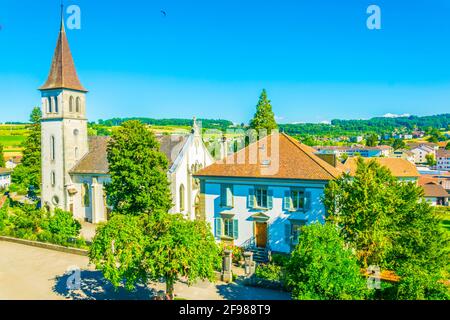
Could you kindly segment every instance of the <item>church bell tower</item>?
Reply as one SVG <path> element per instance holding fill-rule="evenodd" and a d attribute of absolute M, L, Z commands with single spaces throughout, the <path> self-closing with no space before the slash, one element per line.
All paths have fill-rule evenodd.
<path fill-rule="evenodd" d="M 42 163 L 42 181 L 41 192 L 42 206 L 50 209 L 59 208 L 67 211 L 71 210 L 68 200 L 69 196 L 67 188 L 72 183 L 69 171 L 88 151 L 88 143 L 86 109 L 86 96 L 87 90 L 83 87 L 78 78 L 65 31 L 63 14 L 61 14 L 61 24 L 58 38 L 49 74 L 45 84 L 39 88 L 42 99 L 41 143 Z"/>

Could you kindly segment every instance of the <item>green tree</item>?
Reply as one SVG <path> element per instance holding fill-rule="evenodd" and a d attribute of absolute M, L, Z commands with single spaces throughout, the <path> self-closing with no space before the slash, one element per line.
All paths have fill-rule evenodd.
<path fill-rule="evenodd" d="M 197 280 L 202 279 L 214 280 L 214 270 L 220 266 L 219 249 L 211 232 L 209 227 L 205 222 L 196 220 L 195 221 L 187 220 L 180 214 L 175 215 L 171 214 L 165 214 L 156 219 L 152 219 L 149 225 L 151 232 L 149 233 L 150 239 L 146 248 L 145 263 L 147 271 L 151 278 L 156 280 L 162 277 L 166 280 L 166 292 L 171 296 L 173 296 L 174 283 L 181 277 L 185 277 L 190 285 Z"/>
<path fill-rule="evenodd" d="M 299 243 L 294 250 L 286 267 L 287 279 L 287 284 L 292 290 L 293 299 L 336 300 L 351 300 L 362 299 L 366 296 L 368 292 L 365 281 L 360 272 L 360 268 L 355 257 L 350 249 L 346 247 L 344 241 L 340 236 L 336 226 L 329 223 L 323 225 L 319 223 L 316 223 L 303 227 L 299 239 Z"/>
<path fill-rule="evenodd" d="M 0 143 L 0 168 L 3 167 L 5 167 L 6 163 L 5 164 L 4 152 L 4 148 L 3 144 Z"/>
<path fill-rule="evenodd" d="M 266 130 L 269 135 L 271 131 L 278 128 L 277 122 L 276 124 L 274 113 L 272 109 L 271 102 L 267 97 L 267 93 L 265 89 L 263 89 L 256 107 L 256 114 L 255 112 L 254 117 L 250 122 L 250 127 L 258 131 L 261 130 Z"/>
<path fill-rule="evenodd" d="M 384 262 L 387 251 L 391 244 L 388 228 L 390 222 L 389 217 L 396 209 L 396 195 L 391 193 L 397 184 L 396 180 L 385 167 L 381 167 L 376 161 L 367 162 L 359 157 L 355 176 L 351 177 L 347 174 L 334 181 L 330 182 L 325 191 L 324 203 L 330 212 L 329 220 L 334 222 L 340 226 L 345 240 L 353 244 L 357 251 L 357 255 L 362 267 L 366 268 L 370 265 L 380 265 Z M 405 186 L 410 185 L 405 182 Z"/>
<path fill-rule="evenodd" d="M 41 122 L 42 115 L 40 107 L 34 107 L 31 113 L 30 118 L 31 124 L 29 128 L 30 132 L 23 144 L 24 149 L 23 152 L 23 157 L 21 162 L 14 170 L 12 177 L 12 182 L 20 185 L 26 188 L 33 187 L 37 192 L 40 188 L 41 182 Z"/>
<path fill-rule="evenodd" d="M 399 284 L 394 287 L 395 291 L 394 298 L 431 298 L 441 296 L 442 292 L 439 283 L 443 279 L 445 270 L 448 266 L 448 246 L 449 240 L 436 217 L 433 208 L 423 199 L 423 189 L 414 182 L 400 181 L 392 176 L 388 169 L 379 165 L 375 161 L 365 162 L 360 159 L 355 176 L 351 177 L 347 175 L 329 183 L 325 190 L 324 202 L 329 212 L 328 221 L 338 225 L 344 238 L 355 249 L 361 267 L 365 268 L 371 265 L 377 265 L 381 268 L 394 271 L 401 279 Z M 413 279 L 419 275 L 423 279 L 415 285 Z"/>
<path fill-rule="evenodd" d="M 69 238 L 76 238 L 80 235 L 81 225 L 78 221 L 74 219 L 72 213 L 57 208 L 49 219 L 48 226 L 49 231 L 53 234 L 55 238 L 58 237 L 58 242 L 62 243 L 67 242 Z"/>
<path fill-rule="evenodd" d="M 143 214 L 150 214 L 156 210 L 160 210 L 167 212 L 172 206 L 171 194 L 169 188 L 169 182 L 167 178 L 168 160 L 165 155 L 159 149 L 160 146 L 153 133 L 146 128 L 141 122 L 132 120 L 125 122 L 113 132 L 112 137 L 107 149 L 107 156 L 109 164 L 109 170 L 112 182 L 106 185 L 106 190 L 108 195 L 109 203 L 113 206 L 115 213 L 136 215 Z"/>
<path fill-rule="evenodd" d="M 446 145 L 445 149 L 448 150 L 450 150 L 450 143 L 449 141 Z"/>
<path fill-rule="evenodd" d="M 378 136 L 375 134 L 370 134 L 370 135 L 366 137 L 366 146 L 370 147 L 374 147 L 378 145 Z"/>
<path fill-rule="evenodd" d="M 91 246 L 89 256 L 91 260 L 96 266 L 113 285 L 118 287 L 123 281 L 127 289 L 131 290 L 139 283 L 146 283 L 150 280 L 158 281 L 163 277 L 166 281 L 167 293 L 172 296 L 175 281 L 180 277 L 184 277 L 190 284 L 199 279 L 205 279 L 214 280 L 214 270 L 220 265 L 219 250 L 206 223 L 201 221 L 192 221 L 184 219 L 182 215 L 173 215 L 162 212 L 158 212 L 150 216 L 134 216 L 116 215 L 106 224 L 99 228 Z"/>
<path fill-rule="evenodd" d="M 395 139 L 392 144 L 393 149 L 396 150 L 405 148 L 406 146 L 405 142 L 401 139 Z"/>
<path fill-rule="evenodd" d="M 434 154 L 430 153 L 427 153 L 425 157 L 427 165 L 429 166 L 433 166 L 437 163 L 436 162 Z"/>

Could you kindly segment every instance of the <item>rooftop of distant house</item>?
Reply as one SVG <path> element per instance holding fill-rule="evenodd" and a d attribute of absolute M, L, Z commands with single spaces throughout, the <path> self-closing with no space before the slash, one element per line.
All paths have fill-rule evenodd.
<path fill-rule="evenodd" d="M 415 165 L 409 161 L 405 159 L 397 158 L 390 158 L 382 157 L 380 158 L 361 158 L 366 162 L 370 161 L 374 161 L 390 170 L 393 176 L 400 178 L 418 178 L 420 175 Z M 350 157 L 345 161 L 343 165 L 348 171 L 349 175 L 355 175 L 357 169 L 357 165 L 358 157 Z"/>

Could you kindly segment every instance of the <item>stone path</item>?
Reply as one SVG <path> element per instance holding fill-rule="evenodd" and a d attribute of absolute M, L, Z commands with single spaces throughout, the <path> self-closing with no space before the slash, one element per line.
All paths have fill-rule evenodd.
<path fill-rule="evenodd" d="M 116 292 L 110 284 L 104 280 L 101 273 L 90 266 L 87 257 L 65 253 L 8 242 L 0 241 L 0 299 L 26 299 L 30 300 L 51 299 L 94 299 L 98 300 L 109 299 L 150 299 L 156 291 L 165 289 L 164 283 L 154 283 L 149 286 L 141 286 L 131 293 L 121 289 Z M 178 298 L 197 300 L 196 299 L 214 300 L 231 299 L 245 300 L 282 299 L 289 299 L 288 293 L 258 288 L 246 287 L 238 283 L 233 284 L 201 282 L 197 283 L 190 287 L 179 281 L 175 286 L 175 292 Z M 77 267 L 81 269 L 80 277 L 81 281 L 81 286 L 79 290 L 69 290 L 66 285 L 71 273 L 66 272 L 72 267 Z"/>

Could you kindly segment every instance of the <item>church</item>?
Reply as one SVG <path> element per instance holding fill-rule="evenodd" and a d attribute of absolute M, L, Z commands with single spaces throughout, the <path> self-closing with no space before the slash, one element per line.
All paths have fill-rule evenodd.
<path fill-rule="evenodd" d="M 86 109 L 86 99 L 87 91 L 79 80 L 68 42 L 63 19 L 62 18 L 57 43 L 48 77 L 44 85 L 39 88 L 42 100 L 42 116 L 41 127 L 42 177 L 41 196 L 42 206 L 50 210 L 57 208 L 72 212 L 76 219 L 96 224 L 107 220 L 111 210 L 107 203 L 103 184 L 110 182 L 107 157 L 107 147 L 110 137 L 88 136 Z M 184 214 L 188 219 L 194 219 L 199 213 L 200 200 L 198 180 L 194 179 L 193 174 L 214 162 L 201 137 L 201 130 L 194 117 L 191 134 L 166 135 L 156 136 L 160 143 L 160 151 L 167 155 L 169 162 L 169 169 L 167 173 L 173 198 L 173 207 L 170 211 Z"/>

